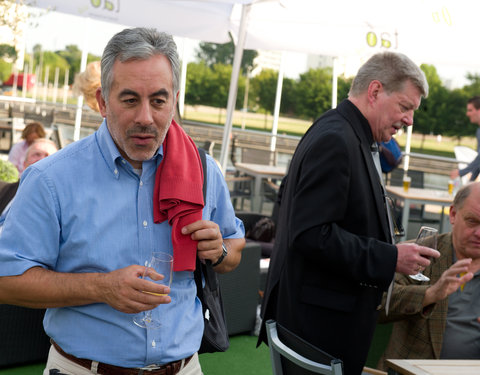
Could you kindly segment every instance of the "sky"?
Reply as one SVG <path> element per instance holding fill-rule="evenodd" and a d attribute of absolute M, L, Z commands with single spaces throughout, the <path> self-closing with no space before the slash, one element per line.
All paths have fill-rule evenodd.
<path fill-rule="evenodd" d="M 70 44 L 74 44 L 82 49 L 84 45 L 90 53 L 100 56 L 108 40 L 116 33 L 127 26 L 93 20 L 66 14 L 62 14 L 55 12 L 50 12 L 35 19 L 36 27 L 28 27 L 25 33 L 26 51 L 31 52 L 34 45 L 41 44 L 44 50 L 59 50 Z M 469 82 L 465 78 L 466 73 L 480 73 L 457 66 L 435 65 L 442 80 L 449 87 L 461 87 Z M 299 74 L 306 70 L 306 55 L 302 53 L 286 52 L 285 57 L 285 77 L 297 78 Z M 187 61 L 193 61 L 195 56 L 195 50 L 198 40 L 176 37 L 180 55 L 186 57 Z M 340 59 L 340 66 L 345 68 L 347 76 L 354 74 L 359 64 L 355 61 L 347 61 Z"/>

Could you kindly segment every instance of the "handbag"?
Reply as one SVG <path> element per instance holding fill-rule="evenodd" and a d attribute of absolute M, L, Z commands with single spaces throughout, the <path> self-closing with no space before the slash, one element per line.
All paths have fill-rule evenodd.
<path fill-rule="evenodd" d="M 204 321 L 204 331 L 200 348 L 198 354 L 206 353 L 223 352 L 229 348 L 229 339 L 220 287 L 217 275 L 213 268 L 211 261 L 208 260 L 203 264 L 197 256 L 194 278 L 197 288 L 197 296 L 201 302 Z M 199 152 L 202 163 L 204 174 L 203 194 L 205 201 L 206 193 L 206 171 L 207 173 L 205 151 L 199 148 Z"/>
<path fill-rule="evenodd" d="M 213 269 L 211 262 L 201 263 L 197 257 L 196 269 L 194 273 L 197 286 L 197 295 L 201 302 L 204 321 L 204 331 L 200 348 L 199 354 L 205 353 L 224 352 L 229 348 L 229 338 L 225 318 L 223 303 L 217 275 Z M 206 283 L 202 286 L 202 273 Z"/>

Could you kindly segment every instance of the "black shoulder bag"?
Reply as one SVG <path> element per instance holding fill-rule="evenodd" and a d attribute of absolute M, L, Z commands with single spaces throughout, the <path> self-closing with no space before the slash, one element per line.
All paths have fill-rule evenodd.
<path fill-rule="evenodd" d="M 202 304 L 202 308 L 204 321 L 204 331 L 200 348 L 199 354 L 204 353 L 225 352 L 229 347 L 229 340 L 220 288 L 217 275 L 213 269 L 212 264 L 209 260 L 204 265 L 197 256 L 196 264 L 196 268 L 194 272 L 194 277 L 197 287 L 197 295 Z M 204 202 L 206 198 L 207 180 L 207 171 L 205 150 L 199 148 L 198 150 L 201 158 L 204 176 L 203 187 Z M 203 287 L 202 278 L 202 273 L 205 280 L 205 284 Z"/>

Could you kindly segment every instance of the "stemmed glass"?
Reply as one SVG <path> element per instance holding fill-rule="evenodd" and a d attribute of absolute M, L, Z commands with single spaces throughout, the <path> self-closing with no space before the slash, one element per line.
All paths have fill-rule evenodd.
<path fill-rule="evenodd" d="M 421 226 L 419 233 L 415 242 L 420 245 L 432 248 L 437 250 L 437 245 L 438 231 L 437 229 L 425 226 Z M 409 277 L 415 280 L 420 281 L 429 281 L 430 279 L 426 276 L 419 272 L 414 275 L 409 275 Z"/>
<path fill-rule="evenodd" d="M 172 281 L 173 271 L 173 257 L 169 254 L 162 252 L 153 252 L 150 260 L 144 272 L 143 278 L 159 284 L 165 285 L 170 287 Z M 133 322 L 138 326 L 144 328 L 159 328 L 162 324 L 157 320 L 152 317 L 152 310 L 149 310 L 137 315 L 133 318 Z M 159 281 L 157 273 L 164 277 Z"/>

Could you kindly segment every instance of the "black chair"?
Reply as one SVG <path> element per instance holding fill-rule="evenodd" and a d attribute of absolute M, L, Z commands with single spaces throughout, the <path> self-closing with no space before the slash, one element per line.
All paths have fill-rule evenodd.
<path fill-rule="evenodd" d="M 0 367 L 8 367 L 20 364 L 39 362 L 46 362 L 50 345 L 49 337 L 44 332 L 43 325 L 44 309 L 32 309 L 9 305 L 0 305 L 0 320 L 2 323 L 0 327 L 0 336 L 2 339 L 0 342 Z"/>
<path fill-rule="evenodd" d="M 261 250 L 259 245 L 254 243 L 247 243 L 242 253 L 242 258 L 240 263 L 235 270 L 224 274 L 219 274 L 218 277 L 221 290 L 226 320 L 227 328 L 229 335 L 244 333 L 251 334 L 255 327 L 257 308 L 259 296 L 260 274 L 260 257 Z"/>
<path fill-rule="evenodd" d="M 307 342 L 273 320 L 267 320 L 266 325 L 272 367 L 274 375 L 292 374 L 296 375 L 311 374 L 338 375 L 343 375 L 343 364 L 341 360 L 335 358 L 318 348 Z"/>

